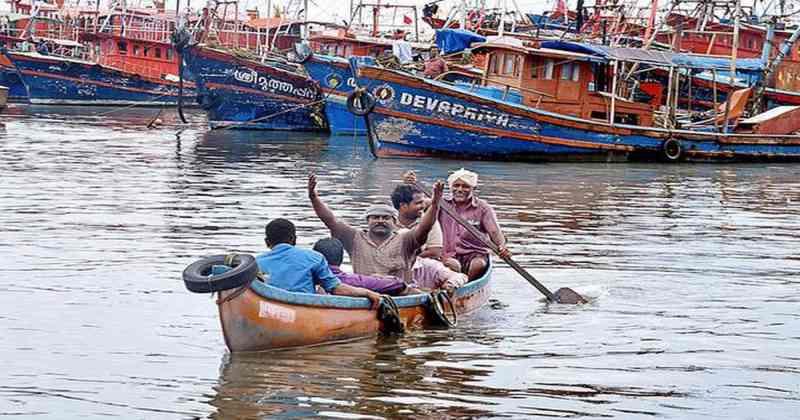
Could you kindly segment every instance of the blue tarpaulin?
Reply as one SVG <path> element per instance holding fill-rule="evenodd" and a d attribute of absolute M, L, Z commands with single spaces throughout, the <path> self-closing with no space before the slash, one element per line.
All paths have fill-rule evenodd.
<path fill-rule="evenodd" d="M 683 67 L 698 70 L 717 70 L 726 71 L 730 70 L 731 59 L 723 57 L 714 57 L 702 56 L 666 51 L 648 50 L 640 48 L 611 47 L 603 45 L 562 41 L 546 41 L 541 44 L 542 48 L 561 50 L 591 55 L 608 60 L 616 60 L 649 64 L 668 67 Z M 736 59 L 737 72 L 761 72 L 765 66 L 760 58 L 749 58 L 745 59 Z"/>
<path fill-rule="evenodd" d="M 440 49 L 443 54 L 449 54 L 459 52 L 470 47 L 471 43 L 482 42 L 486 42 L 486 38 L 484 37 L 469 31 L 458 29 L 441 29 L 436 31 L 435 42 L 437 47 Z"/>

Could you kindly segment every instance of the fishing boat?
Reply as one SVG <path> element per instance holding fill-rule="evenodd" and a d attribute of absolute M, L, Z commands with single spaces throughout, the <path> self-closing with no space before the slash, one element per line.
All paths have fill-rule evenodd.
<path fill-rule="evenodd" d="M 644 67 L 672 69 L 671 75 L 679 68 L 730 68 L 730 60 L 629 48 L 614 48 L 595 45 L 555 41 L 535 46 L 483 45 L 489 49 L 482 89 L 501 90 L 503 97 L 472 90 L 472 86 L 452 85 L 392 70 L 353 63 L 358 72 L 357 85 L 363 88 L 354 102 L 360 104 L 358 113 L 365 115 L 371 149 L 377 157 L 434 157 L 538 161 L 788 161 L 800 161 L 800 136 L 792 134 L 800 130 L 800 107 L 783 107 L 778 111 L 745 118 L 746 91 L 731 95 L 733 101 L 720 105 L 707 120 L 681 120 L 676 112 L 678 99 L 676 82 L 665 88 L 666 106 L 654 102 L 631 82 L 621 77 L 625 65 L 636 63 Z M 738 68 L 763 65 L 760 60 L 738 61 Z"/>
<path fill-rule="evenodd" d="M 324 100 L 317 85 L 290 65 L 283 65 L 277 62 L 262 62 L 256 57 L 235 53 L 229 50 L 202 45 L 191 45 L 181 51 L 188 70 L 194 78 L 197 88 L 199 105 L 207 111 L 210 128 L 227 127 L 241 129 L 312 131 L 324 130 L 326 126 L 323 111 Z"/>
<path fill-rule="evenodd" d="M 429 50 L 429 44 L 403 42 L 391 39 L 361 36 L 356 36 L 341 29 L 321 31 L 309 37 L 309 51 L 300 51 L 298 54 L 308 76 L 318 84 L 325 96 L 325 113 L 331 133 L 337 135 L 351 134 L 362 135 L 367 133 L 362 119 L 354 116 L 348 109 L 346 104 L 348 95 L 355 89 L 355 82 L 347 57 L 361 57 L 366 62 L 375 62 L 374 60 L 392 53 L 401 43 L 406 46 L 405 57 L 406 62 L 411 61 L 411 54 Z"/>
<path fill-rule="evenodd" d="M 15 68 L 8 58 L 0 53 L 0 86 L 7 87 L 8 100 L 14 102 L 23 102 L 28 100 L 27 91 Z M 15 37 L 4 35 L 0 35 L 0 48 L 11 49 L 17 48 L 19 44 L 24 41 Z"/>
<path fill-rule="evenodd" d="M 311 79 L 317 82 L 325 97 L 325 104 L 324 111 L 332 135 L 362 135 L 366 134 L 366 127 L 362 118 L 358 117 L 349 111 L 346 104 L 348 96 L 355 88 L 355 81 L 348 60 L 340 57 L 313 54 L 303 62 L 305 70 Z"/>
<path fill-rule="evenodd" d="M 93 36 L 102 48 L 103 53 L 92 59 L 84 44 L 75 41 L 51 39 L 37 41 L 37 51 L 5 51 L 4 55 L 11 61 L 27 89 L 30 102 L 36 104 L 71 105 L 140 105 L 159 106 L 176 104 L 178 96 L 178 73 L 173 50 L 169 43 L 131 39 L 115 36 L 98 34 Z M 185 95 L 190 98 L 194 96 L 190 85 Z"/>
<path fill-rule="evenodd" d="M 225 278 L 227 289 L 219 292 L 218 306 L 223 335 L 230 352 L 258 351 L 325 344 L 374 336 L 384 329 L 383 322 L 379 320 L 375 310 L 370 310 L 370 302 L 365 298 L 288 292 L 257 279 L 246 266 L 255 263 L 253 256 L 239 256 L 240 264 L 226 273 L 234 273 Z M 406 330 L 423 328 L 435 325 L 435 315 L 431 313 L 432 295 L 423 294 L 392 298 L 397 306 L 400 321 Z M 458 316 L 466 315 L 474 312 L 488 302 L 490 296 L 492 268 L 491 265 L 483 276 L 456 289 L 451 299 L 453 307 Z M 195 283 L 186 283 L 190 290 L 198 292 L 213 291 L 205 286 L 210 278 L 213 285 L 219 278 L 211 274 L 224 272 L 218 268 L 226 256 L 215 256 L 193 263 L 184 272 L 184 281 L 194 278 Z"/>

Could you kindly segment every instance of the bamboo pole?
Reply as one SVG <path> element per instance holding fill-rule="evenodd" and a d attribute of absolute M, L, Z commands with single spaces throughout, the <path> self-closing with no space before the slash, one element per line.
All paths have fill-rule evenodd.
<path fill-rule="evenodd" d="M 618 77 L 617 72 L 618 74 L 618 63 L 616 59 L 612 63 L 612 70 L 613 74 L 612 85 L 612 91 L 610 111 L 609 117 L 610 121 L 609 122 L 612 127 L 615 121 L 616 101 L 616 94 Z"/>
<path fill-rule="evenodd" d="M 731 104 L 731 100 L 730 100 L 735 89 L 736 71 L 736 61 L 738 53 L 739 35 L 740 18 L 741 4 L 741 0 L 736 0 L 735 8 L 734 27 L 733 40 L 730 69 L 730 75 L 729 80 L 730 86 L 730 90 L 727 97 L 725 108 L 723 126 L 723 132 L 727 133 L 729 129 L 729 117 Z"/>

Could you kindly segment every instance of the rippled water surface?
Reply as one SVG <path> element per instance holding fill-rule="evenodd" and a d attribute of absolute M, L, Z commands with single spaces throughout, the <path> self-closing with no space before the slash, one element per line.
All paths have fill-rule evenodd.
<path fill-rule="evenodd" d="M 456 417 L 798 418 L 800 400 L 800 165 L 680 165 L 526 164 L 424 160 L 372 160 L 363 139 L 312 134 L 220 131 L 208 133 L 198 113 L 187 127 L 176 126 L 172 112 L 164 112 L 159 128 L 146 129 L 157 111 L 12 107 L 0 115 L 0 236 L 0 414 L 24 418 L 179 418 L 338 417 L 343 418 Z M 415 169 L 428 183 L 463 165 L 480 173 L 480 195 L 494 204 L 516 258 L 550 289 L 567 286 L 598 297 L 590 306 L 544 305 L 536 291 L 509 268 L 498 263 L 491 304 L 450 331 L 419 331 L 400 338 L 372 338 L 351 343 L 260 354 L 227 354 L 213 299 L 186 291 L 180 279 L 184 266 L 204 255 L 235 250 L 261 253 L 264 222 L 281 215 L 297 222 L 304 247 L 327 234 L 307 203 L 305 185 L 308 172 L 319 173 L 321 193 L 339 216 L 357 225 L 367 204 L 384 200 L 404 169 Z"/>

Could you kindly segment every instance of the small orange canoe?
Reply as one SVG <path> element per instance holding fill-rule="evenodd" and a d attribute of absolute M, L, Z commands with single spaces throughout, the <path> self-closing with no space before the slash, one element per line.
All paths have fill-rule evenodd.
<path fill-rule="evenodd" d="M 231 352 L 258 351 L 316 345 L 357 339 L 377 335 L 382 327 L 375 310 L 369 310 L 369 299 L 342 296 L 295 293 L 272 287 L 258 279 L 238 288 L 221 291 L 217 300 L 225 343 Z M 437 325 L 431 310 L 431 295 L 413 295 L 393 298 L 398 310 L 401 321 L 407 330 Z M 483 276 L 457 289 L 451 298 L 455 311 L 459 316 L 468 314 L 480 308 L 490 299 L 490 282 L 492 270 L 491 264 Z"/>

